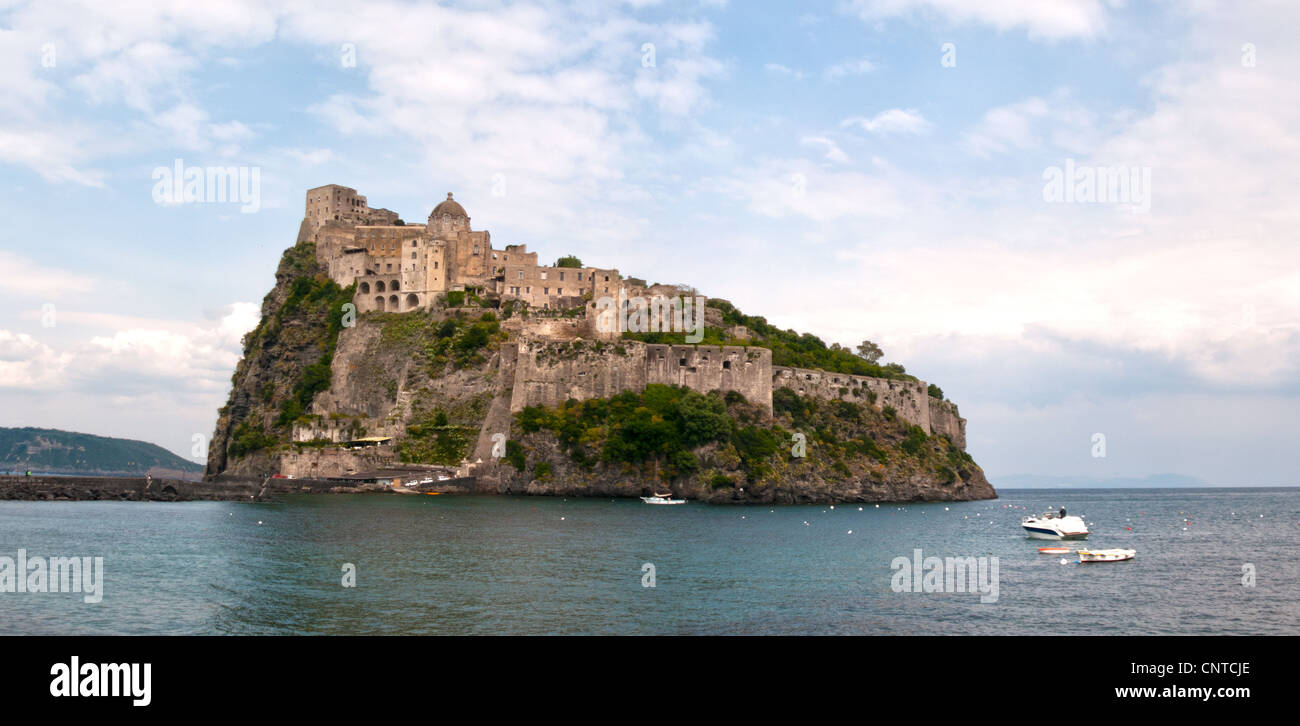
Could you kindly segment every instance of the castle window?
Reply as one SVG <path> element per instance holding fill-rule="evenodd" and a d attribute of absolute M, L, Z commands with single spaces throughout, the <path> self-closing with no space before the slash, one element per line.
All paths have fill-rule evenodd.
<path fill-rule="evenodd" d="M 723 369 L 730 369 L 731 367 L 731 361 L 727 360 L 728 361 L 723 361 Z"/>
<path fill-rule="evenodd" d="M 416 252 L 413 251 L 411 254 L 411 259 L 416 259 L 417 255 L 416 256 Z"/>
<path fill-rule="evenodd" d="M 523 278 L 524 280 L 524 271 L 520 270 L 518 273 L 518 279 L 522 280 Z"/>
<path fill-rule="evenodd" d="M 544 290 L 544 294 L 549 295 L 549 287 L 545 287 Z"/>
<path fill-rule="evenodd" d="M 389 263 L 387 265 L 387 271 L 391 271 L 392 269 L 392 265 L 393 264 Z"/>
<path fill-rule="evenodd" d="M 562 282 L 565 278 L 565 272 L 561 271 L 559 274 L 559 278 Z"/>
<path fill-rule="evenodd" d="M 563 292 L 562 288 L 557 288 L 557 295 L 562 295 L 563 293 Z"/>
<path fill-rule="evenodd" d="M 541 271 L 540 274 L 540 279 L 544 279 L 543 280 L 547 279 L 547 274 L 549 274 L 545 271 Z"/>
<path fill-rule="evenodd" d="M 686 366 L 687 362 L 687 358 L 681 358 L 679 361 L 679 365 L 682 366 Z"/>

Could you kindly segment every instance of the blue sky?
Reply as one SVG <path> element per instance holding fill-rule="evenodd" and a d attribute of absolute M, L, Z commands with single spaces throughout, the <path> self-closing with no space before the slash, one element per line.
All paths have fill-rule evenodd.
<path fill-rule="evenodd" d="M 193 434 L 210 435 L 240 349 L 281 253 L 294 239 L 307 187 L 343 183 L 417 222 L 450 190 L 497 243 L 526 243 L 545 259 L 568 254 L 656 281 L 692 283 L 752 314 L 850 346 L 868 337 L 919 377 L 939 384 L 969 420 L 969 449 L 993 479 L 1014 474 L 1102 477 L 1178 473 L 1222 484 L 1295 484 L 1294 440 L 1300 419 L 1300 253 L 1297 248 L 1300 94 L 1292 74 L 1300 55 L 1289 35 L 1300 13 L 1284 3 L 963 2 L 956 0 L 809 3 L 663 2 L 496 3 L 121 3 L 0 3 L 0 210 L 7 222 L 0 237 L 0 425 L 39 425 L 151 440 L 189 456 Z M 260 209 L 247 215 L 232 203 L 156 204 L 152 171 L 180 159 L 188 166 L 242 166 L 260 170 Z M 1081 167 L 1150 170 L 1150 204 L 1048 202 L 1043 174 L 1068 160 Z M 1107 456 L 1092 457 L 1092 434 L 1106 434 Z"/>

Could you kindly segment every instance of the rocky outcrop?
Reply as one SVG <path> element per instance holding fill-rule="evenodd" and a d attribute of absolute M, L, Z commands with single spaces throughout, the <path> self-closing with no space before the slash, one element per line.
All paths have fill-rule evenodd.
<path fill-rule="evenodd" d="M 593 341 L 566 334 L 561 341 L 545 337 L 550 321 L 497 320 L 508 311 L 479 308 L 448 309 L 441 303 L 404 313 L 350 311 L 351 290 L 339 288 L 320 266 L 310 241 L 287 250 L 276 273 L 276 285 L 263 301 L 261 322 L 248 336 L 209 450 L 207 478 L 264 478 L 275 473 L 321 480 L 404 464 L 444 465 L 477 477 L 477 491 L 574 496 L 638 496 L 669 489 L 680 496 L 712 502 L 798 503 L 982 499 L 997 496 L 979 468 L 965 452 L 965 423 L 954 404 L 929 396 L 926 383 L 908 376 L 878 378 L 772 365 L 773 351 L 760 345 L 670 345 L 629 340 Z M 682 455 L 699 466 L 663 469 L 659 453 L 635 464 L 603 459 L 601 447 L 609 427 L 596 426 L 582 435 L 584 451 L 562 446 L 553 431 L 521 431 L 518 417 L 522 411 L 643 391 L 649 386 L 677 386 L 726 399 L 733 440 L 721 437 Z M 735 437 L 737 428 L 763 429 L 784 443 L 765 449 L 760 465 Z M 791 456 L 786 438 L 801 433 L 808 439 L 808 455 Z M 340 445 L 368 437 L 382 440 L 372 448 Z M 708 323 L 723 323 L 716 310 L 708 309 Z M 502 457 L 507 444 L 515 450 L 509 464 Z"/>

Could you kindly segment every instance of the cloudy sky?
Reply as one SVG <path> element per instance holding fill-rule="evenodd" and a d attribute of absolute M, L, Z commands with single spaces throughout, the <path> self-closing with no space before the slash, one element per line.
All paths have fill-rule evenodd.
<path fill-rule="evenodd" d="M 1175 472 L 1221 484 L 1295 484 L 1300 408 L 1300 51 L 1294 40 L 1300 9 L 1285 3 L 897 0 L 809 3 L 642 0 L 562 3 L 250 2 L 0 2 L 0 411 L 0 425 L 35 425 L 146 439 L 189 457 L 194 434 L 210 435 L 240 349 L 282 250 L 294 241 L 307 187 L 340 182 L 417 222 L 450 190 L 497 243 L 526 243 L 546 260 L 567 254 L 660 282 L 691 282 L 755 315 L 850 346 L 868 337 L 917 376 L 939 384 L 969 420 L 969 448 L 993 480 L 1013 474 L 1116 478 Z M 171 204 L 155 201 L 155 169 L 240 166 L 259 172 L 257 211 L 226 202 Z M 1096 169 L 1119 169 L 1135 181 L 1127 191 L 1090 183 Z M 1106 457 L 1093 456 L 1095 433 L 1106 436 Z M 1069 169 L 1070 196 L 1050 183 Z"/>

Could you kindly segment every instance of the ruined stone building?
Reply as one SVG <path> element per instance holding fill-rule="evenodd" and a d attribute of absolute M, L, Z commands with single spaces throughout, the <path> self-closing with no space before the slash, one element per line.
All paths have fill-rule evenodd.
<path fill-rule="evenodd" d="M 552 267 L 538 264 L 537 255 L 522 244 L 493 248 L 489 231 L 472 229 L 467 211 L 451 195 L 435 206 L 423 225 L 405 224 L 396 213 L 386 209 L 373 209 L 355 189 L 332 184 L 309 190 L 306 195 L 306 212 L 298 239 L 315 242 L 318 261 L 327 268 L 332 279 L 342 286 L 357 284 L 354 302 L 359 311 L 405 312 L 429 307 L 439 295 L 453 290 L 498 294 L 504 299 L 517 299 L 541 309 L 565 309 L 583 306 L 584 295 L 615 294 L 622 277 L 616 269 Z"/>

